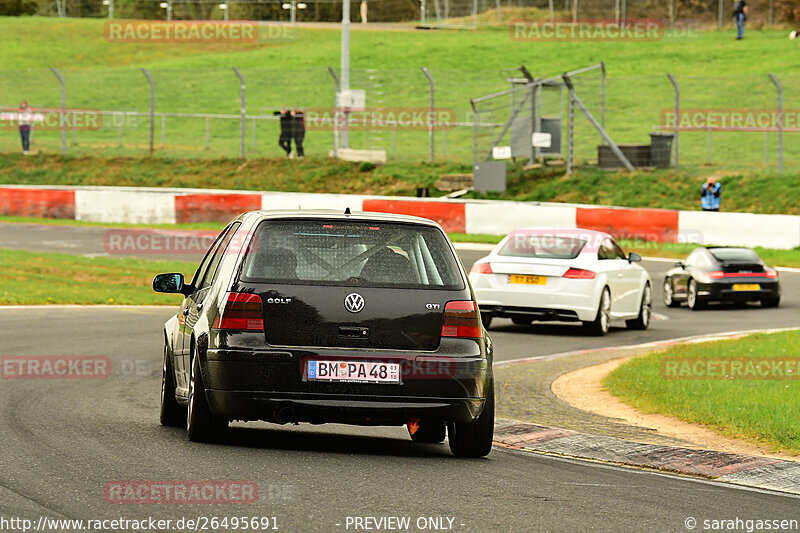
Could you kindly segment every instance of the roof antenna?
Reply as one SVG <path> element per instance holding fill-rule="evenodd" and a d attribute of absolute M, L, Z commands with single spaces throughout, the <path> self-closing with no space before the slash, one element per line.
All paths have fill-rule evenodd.
<path fill-rule="evenodd" d="M 351 211 L 349 207 L 346 207 L 344 213 L 346 215 L 350 215 L 351 213 Z"/>

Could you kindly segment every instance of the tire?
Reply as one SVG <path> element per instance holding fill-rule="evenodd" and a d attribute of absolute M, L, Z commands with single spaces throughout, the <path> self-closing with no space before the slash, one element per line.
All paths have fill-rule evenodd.
<path fill-rule="evenodd" d="M 678 302 L 674 299 L 674 292 L 670 278 L 665 278 L 663 288 L 663 303 L 668 307 L 677 307 L 681 304 Z"/>
<path fill-rule="evenodd" d="M 523 317 L 512 317 L 512 322 L 517 325 L 529 325 L 532 323 L 532 319 L 527 318 Z"/>
<path fill-rule="evenodd" d="M 198 358 L 194 356 L 192 364 L 189 391 L 189 402 L 186 419 L 186 428 L 188 437 L 191 441 L 200 442 L 213 442 L 221 438 L 227 428 L 227 421 L 211 414 L 207 400 Z"/>
<path fill-rule="evenodd" d="M 168 355 L 168 349 L 165 344 L 162 371 L 161 397 L 160 420 L 161 425 L 169 427 L 180 427 L 184 424 L 186 417 L 186 409 L 178 403 L 175 397 L 175 382 L 172 362 Z"/>
<path fill-rule="evenodd" d="M 480 313 L 481 317 L 481 321 L 484 328 L 484 329 L 489 330 L 492 322 L 493 316 L 491 312 L 482 312 Z"/>
<path fill-rule="evenodd" d="M 446 432 L 446 426 L 445 422 L 439 421 L 425 421 L 423 420 L 414 434 L 409 433 L 411 440 L 417 443 L 441 443 L 445 440 Z"/>
<path fill-rule="evenodd" d="M 779 296 L 775 297 L 771 297 L 765 298 L 761 300 L 761 306 L 765 308 L 775 308 L 779 306 L 780 302 L 780 297 Z"/>
<path fill-rule="evenodd" d="M 489 386 L 483 411 L 475 421 L 468 423 L 451 422 L 447 424 L 447 429 L 449 445 L 452 454 L 457 457 L 474 458 L 486 456 L 490 453 L 492 446 L 495 414 L 494 403 L 494 385 L 492 380 Z"/>
<path fill-rule="evenodd" d="M 652 316 L 652 291 L 649 283 L 646 283 L 642 296 L 639 313 L 636 319 L 626 321 L 626 325 L 629 329 L 640 330 L 648 330 Z"/>
<path fill-rule="evenodd" d="M 707 302 L 701 298 L 697 296 L 697 287 L 696 283 L 694 279 L 690 279 L 688 284 L 687 293 L 687 303 L 690 309 L 694 310 L 701 310 L 707 308 Z"/>
<path fill-rule="evenodd" d="M 590 335 L 601 336 L 606 335 L 609 329 L 610 321 L 610 313 L 611 301 L 609 287 L 605 287 L 602 292 L 596 316 L 594 320 L 590 322 L 582 322 L 585 329 Z"/>

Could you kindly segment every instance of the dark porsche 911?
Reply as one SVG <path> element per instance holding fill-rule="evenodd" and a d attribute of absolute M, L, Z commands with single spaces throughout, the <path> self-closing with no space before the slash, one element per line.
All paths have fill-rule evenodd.
<path fill-rule="evenodd" d="M 486 336 L 467 276 L 443 230 L 432 221 L 414 217 L 373 213 L 343 213 L 327 211 L 268 211 L 245 213 L 229 224 L 212 245 L 189 284 L 181 274 L 161 274 L 153 280 L 154 291 L 185 295 L 180 311 L 165 324 L 161 419 L 163 425 L 186 427 L 190 440 L 211 441 L 221 438 L 231 421 L 261 420 L 274 423 L 331 422 L 365 425 L 406 425 L 414 442 L 443 442 L 447 433 L 451 451 L 458 456 L 476 457 L 489 454 L 493 437 L 494 407 L 491 340 Z"/>
<path fill-rule="evenodd" d="M 759 256 L 752 249 L 733 247 L 701 247 L 694 250 L 685 261 L 676 263 L 674 267 L 667 272 L 664 282 L 664 304 L 673 308 L 684 302 L 693 310 L 704 309 L 709 302 L 735 302 L 739 303 L 760 302 L 763 307 L 776 307 L 780 304 L 781 290 L 778 272 L 767 266 Z"/>

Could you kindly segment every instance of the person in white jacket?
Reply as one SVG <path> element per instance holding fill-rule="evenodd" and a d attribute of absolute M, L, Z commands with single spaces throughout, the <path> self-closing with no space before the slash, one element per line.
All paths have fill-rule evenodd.
<path fill-rule="evenodd" d="M 20 104 L 20 107 L 18 113 L 18 121 L 19 125 L 18 127 L 22 144 L 23 154 L 28 155 L 30 152 L 30 135 L 33 116 L 27 101 L 23 100 Z"/>

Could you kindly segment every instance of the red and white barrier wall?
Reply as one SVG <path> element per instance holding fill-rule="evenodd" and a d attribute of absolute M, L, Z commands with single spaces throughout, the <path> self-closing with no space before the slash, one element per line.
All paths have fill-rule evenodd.
<path fill-rule="evenodd" d="M 640 208 L 619 208 L 566 204 L 477 200 L 418 199 L 354 195 L 146 188 L 95 187 L 0 186 L 0 215 L 77 219 L 84 221 L 130 223 L 186 223 L 230 220 L 241 212 L 260 209 L 332 209 L 341 212 L 345 209 L 410 214 L 435 220 L 450 232 L 501 235 L 519 227 L 576 227 L 606 231 L 621 238 L 668 242 L 753 246 L 790 249 L 800 246 L 800 216 L 739 213 L 716 213 Z"/>

